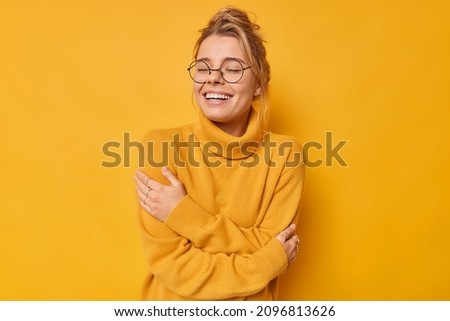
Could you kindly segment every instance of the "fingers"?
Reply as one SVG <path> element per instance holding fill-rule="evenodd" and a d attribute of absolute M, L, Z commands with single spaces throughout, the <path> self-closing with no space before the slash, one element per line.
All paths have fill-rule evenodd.
<path fill-rule="evenodd" d="M 296 259 L 298 255 L 298 249 L 299 239 L 297 235 L 295 235 L 285 242 L 285 246 L 286 252 L 288 259 L 288 265 L 291 265 Z"/>
<path fill-rule="evenodd" d="M 296 249 L 298 252 L 299 239 L 298 235 L 295 235 L 293 236 L 285 242 L 286 246 L 291 249 Z"/>
<path fill-rule="evenodd" d="M 135 179 L 137 183 L 140 182 L 140 186 L 144 186 L 153 189 L 151 190 L 156 189 L 162 185 L 146 175 L 142 172 L 138 170 L 138 171 L 135 172 Z M 164 177 L 166 177 L 172 186 L 179 186 L 181 182 L 178 179 L 169 168 L 165 167 L 162 168 L 162 173 Z"/>
<path fill-rule="evenodd" d="M 146 199 L 144 199 L 144 201 L 140 199 L 139 198 L 139 202 L 143 208 L 144 208 L 147 213 L 151 213 L 152 211 L 152 210 L 149 205 L 148 205 L 145 203 Z"/>
<path fill-rule="evenodd" d="M 290 237 L 295 230 L 296 226 L 295 224 L 290 224 L 283 232 L 285 233 L 286 237 L 286 239 L 290 238 Z"/>
<path fill-rule="evenodd" d="M 159 183 L 153 180 L 146 175 L 140 171 L 136 171 L 134 179 L 135 179 L 136 189 L 137 194 L 139 201 L 141 205 L 148 213 L 152 212 L 150 205 L 149 197 L 151 196 L 150 192 L 156 188 L 159 189 Z"/>
<path fill-rule="evenodd" d="M 171 184 L 173 186 L 178 186 L 180 182 L 170 169 L 167 167 L 163 167 L 162 172 L 162 173 L 167 179 Z"/>
<path fill-rule="evenodd" d="M 295 230 L 296 227 L 295 224 L 290 224 L 287 228 L 279 233 L 276 237 L 279 240 L 283 243 L 290 238 L 292 234 Z"/>
<path fill-rule="evenodd" d="M 173 209 L 186 194 L 182 183 L 168 168 L 164 167 L 162 173 L 171 185 L 162 184 L 149 177 L 141 171 L 136 171 L 134 179 L 135 179 L 136 190 L 139 201 L 142 207 L 151 215 L 161 221 L 164 221 Z"/>
<path fill-rule="evenodd" d="M 146 175 L 140 171 L 136 171 L 135 174 L 135 178 L 136 186 L 143 192 L 147 191 L 149 189 L 154 190 L 159 188 L 161 184 Z"/>
<path fill-rule="evenodd" d="M 296 227 L 295 224 L 290 224 L 287 228 L 280 232 L 276 237 L 282 244 L 286 253 L 286 254 L 288 261 L 288 265 L 292 264 L 292 263 L 297 257 L 298 252 L 299 238 L 297 234 L 293 235 Z"/>
<path fill-rule="evenodd" d="M 296 235 L 295 235 L 289 240 L 288 241 L 293 243 L 293 245 L 292 245 L 295 250 L 296 253 L 298 253 L 299 239 L 300 238 Z"/>
<path fill-rule="evenodd" d="M 295 235 L 291 237 L 288 241 L 292 242 L 295 246 L 298 246 L 300 241 L 298 235 Z"/>
<path fill-rule="evenodd" d="M 151 190 L 152 189 L 148 187 L 141 182 L 142 181 L 137 180 L 136 183 L 136 190 L 138 198 L 141 203 L 145 203 L 145 202 L 148 197 Z"/>
<path fill-rule="evenodd" d="M 136 170 L 135 173 L 135 179 L 141 181 L 144 185 L 146 181 L 148 178 L 147 174 L 146 176 L 142 171 L 139 170 Z"/>

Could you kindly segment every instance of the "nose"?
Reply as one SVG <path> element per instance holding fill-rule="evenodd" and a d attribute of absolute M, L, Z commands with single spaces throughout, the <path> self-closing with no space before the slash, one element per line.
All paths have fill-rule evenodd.
<path fill-rule="evenodd" d="M 214 83 L 223 83 L 224 80 L 223 80 L 220 69 L 210 69 L 210 72 L 207 79 L 207 83 L 211 84 Z"/>

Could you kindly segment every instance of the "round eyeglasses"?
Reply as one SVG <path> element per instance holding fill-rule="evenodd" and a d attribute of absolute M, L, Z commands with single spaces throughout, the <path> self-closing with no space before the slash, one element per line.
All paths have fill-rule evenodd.
<path fill-rule="evenodd" d="M 210 74 L 214 71 L 220 71 L 220 75 L 226 82 L 231 83 L 235 83 L 242 79 L 245 70 L 251 68 L 251 66 L 244 67 L 240 61 L 231 57 L 230 59 L 225 59 L 220 66 L 220 68 L 214 69 L 209 67 L 209 65 L 203 60 L 197 60 L 192 62 L 187 70 L 189 71 L 190 76 L 195 83 L 203 84 L 207 82 Z"/>

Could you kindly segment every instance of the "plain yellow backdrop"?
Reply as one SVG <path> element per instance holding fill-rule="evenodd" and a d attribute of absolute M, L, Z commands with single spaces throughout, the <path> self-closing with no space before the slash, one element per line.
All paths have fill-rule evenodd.
<path fill-rule="evenodd" d="M 449 109 L 449 6 L 447 1 L 251 1 L 148 1 L 140 0 L 22 1 L 2 0 L 0 4 L 0 128 L 1 137 L 0 300 L 137 300 L 146 271 L 145 260 L 137 227 L 133 176 L 136 154 L 130 167 L 104 168 L 101 162 L 111 160 L 102 153 L 102 145 L 110 141 L 122 142 L 124 132 L 137 142 L 151 129 L 177 126 L 197 120 L 197 110 L 192 104 L 190 79 L 186 71 L 199 30 L 218 9 L 230 3 L 255 13 L 267 41 L 268 56 L 272 67 L 270 128 L 276 132 L 293 135 L 301 142 L 315 141 L 325 145 L 325 132 L 332 132 L 334 146 L 340 141 L 348 141 L 339 152 L 349 166 L 340 166 L 337 162 L 308 169 L 299 228 L 301 243 L 300 256 L 290 270 L 281 277 L 280 298 L 287 300 L 450 300 L 450 290 Z M 325 159 L 324 149 L 309 153 L 313 159 Z"/>

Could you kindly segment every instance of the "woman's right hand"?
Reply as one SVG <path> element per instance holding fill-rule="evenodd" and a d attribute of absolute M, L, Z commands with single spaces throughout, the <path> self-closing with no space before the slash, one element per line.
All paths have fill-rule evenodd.
<path fill-rule="evenodd" d="M 295 260 L 297 256 L 298 252 L 299 237 L 297 235 L 293 235 L 294 232 L 296 227 L 295 224 L 291 224 L 284 230 L 278 234 L 275 238 L 282 243 L 288 259 L 288 265 L 290 266 Z"/>

